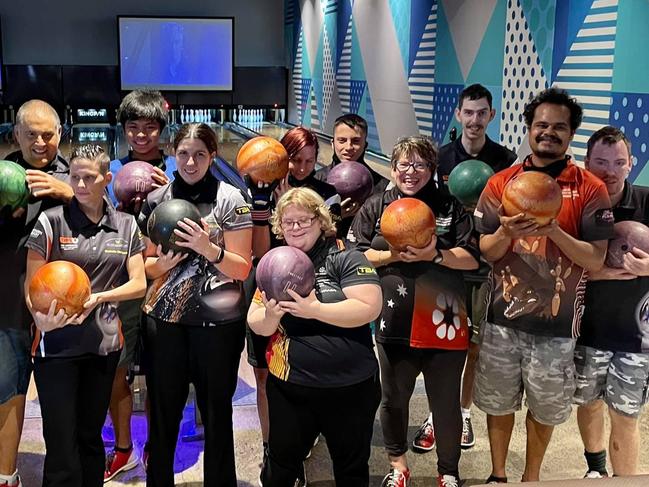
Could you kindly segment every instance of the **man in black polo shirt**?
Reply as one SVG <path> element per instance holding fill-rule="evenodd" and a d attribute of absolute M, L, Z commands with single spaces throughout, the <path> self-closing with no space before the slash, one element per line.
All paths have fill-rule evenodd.
<path fill-rule="evenodd" d="M 18 285 L 14 278 L 1 280 L 0 321 L 0 487 L 17 487 L 21 485 L 16 468 L 16 461 L 23 421 L 26 395 L 31 370 L 29 353 L 30 347 L 29 326 L 32 318 L 25 305 L 23 286 L 25 276 L 26 250 L 23 246 L 41 212 L 70 200 L 73 193 L 67 181 L 69 171 L 67 162 L 58 153 L 61 132 L 60 117 L 49 104 L 39 100 L 29 100 L 18 109 L 14 135 L 21 149 L 5 156 L 4 159 L 16 162 L 27 170 L 27 180 L 31 196 L 27 207 L 12 213 L 4 209 L 0 218 L 0 266 L 7 276 L 18 276 Z"/>
<path fill-rule="evenodd" d="M 374 186 L 372 194 L 379 194 L 385 191 L 390 181 L 375 171 L 365 162 L 364 157 L 367 146 L 367 138 L 368 128 L 366 120 L 356 114 L 350 113 L 337 118 L 334 123 L 334 130 L 332 144 L 334 152 L 331 163 L 317 171 L 315 177 L 321 180 L 326 181 L 331 169 L 342 162 L 349 161 L 358 162 L 366 167 L 372 176 Z M 354 216 L 362 206 L 363 202 L 353 202 L 348 199 L 341 203 L 341 220 L 336 222 L 337 234 L 342 238 L 346 237 Z"/>
<path fill-rule="evenodd" d="M 603 267 L 600 271 L 590 273 L 586 289 L 585 308 L 581 333 L 575 352 L 577 375 L 577 390 L 574 397 L 578 407 L 578 423 L 584 444 L 588 470 L 586 478 L 599 478 L 607 476 L 606 465 L 605 404 L 608 406 L 611 427 L 610 440 L 611 460 L 615 476 L 637 475 L 639 441 L 638 418 L 645 403 L 649 372 L 649 255 L 634 247 L 625 256 L 622 268 Z M 617 128 L 606 126 L 594 133 L 587 143 L 586 168 L 605 182 L 610 197 L 616 222 L 631 220 L 649 225 L 649 188 L 632 185 L 626 180 L 633 165 L 628 138 Z"/>
<path fill-rule="evenodd" d="M 486 134 L 487 125 L 495 118 L 495 110 L 492 106 L 492 94 L 481 84 L 474 84 L 467 87 L 461 92 L 455 114 L 456 119 L 462 126 L 461 137 L 439 148 L 439 163 L 436 176 L 440 189 L 448 190 L 447 185 L 449 174 L 460 163 L 473 158 L 485 162 L 496 172 L 508 167 L 517 159 L 516 154 L 507 148 L 491 140 Z M 490 266 L 481 259 L 479 270 L 465 272 L 467 310 L 471 321 L 471 339 L 462 384 L 461 402 L 463 425 L 461 445 L 464 449 L 474 447 L 475 441 L 470 412 L 473 401 L 472 393 L 475 374 L 475 367 L 479 352 L 479 329 L 486 312 L 486 301 L 488 289 L 487 280 Z M 413 448 L 417 451 L 431 451 L 435 444 L 432 416 L 430 415 L 417 432 L 413 441 Z"/>

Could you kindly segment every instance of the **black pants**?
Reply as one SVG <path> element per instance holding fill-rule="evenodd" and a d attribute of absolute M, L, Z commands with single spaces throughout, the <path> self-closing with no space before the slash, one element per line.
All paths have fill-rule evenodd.
<path fill-rule="evenodd" d="M 115 372 L 120 355 L 119 351 L 106 356 L 90 355 L 72 358 L 34 358 L 34 375 L 40 403 L 46 452 L 43 479 L 43 486 L 52 487 L 102 487 L 105 467 L 105 452 L 101 433 L 108 409 Z"/>
<path fill-rule="evenodd" d="M 337 487 L 366 487 L 369 483 L 369 469 L 368 465 L 375 414 L 380 400 L 380 387 L 378 375 L 353 386 L 327 388 L 303 386 L 284 382 L 269 374 L 267 385 L 270 427 L 269 444 L 269 454 L 262 473 L 264 487 L 293 487 L 301 469 L 304 460 L 319 433 L 324 435 L 332 459 L 335 479 Z"/>
<path fill-rule="evenodd" d="M 232 399 L 236 389 L 239 363 L 244 344 L 245 325 L 243 321 L 215 327 L 195 327 L 164 322 L 146 316 L 146 377 L 151 406 L 149 445 L 150 454 L 147 475 L 147 486 L 170 487 L 174 485 L 174 454 L 184 407 L 188 396 L 190 382 L 194 384 L 197 404 L 203 422 L 205 438 L 204 463 L 204 486 L 237 487 L 235 464 L 232 416 Z"/>
<path fill-rule="evenodd" d="M 461 452 L 460 444 L 462 429 L 462 423 L 460 407 L 460 383 L 466 355 L 466 351 L 453 351 L 430 349 L 417 349 L 404 345 L 376 343 L 381 371 L 382 399 L 380 407 L 380 417 L 386 449 L 389 455 L 398 456 L 405 454 L 408 449 L 407 435 L 409 420 L 409 402 L 413 392 L 417 376 L 423 372 L 430 410 L 433 414 L 433 423 L 436 437 L 439 474 L 458 475 L 458 468 Z"/>

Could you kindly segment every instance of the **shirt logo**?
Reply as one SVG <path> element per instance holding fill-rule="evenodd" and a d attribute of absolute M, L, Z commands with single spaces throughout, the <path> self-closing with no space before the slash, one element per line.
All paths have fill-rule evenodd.
<path fill-rule="evenodd" d="M 78 242 L 78 238 L 76 237 L 70 237 L 60 236 L 59 239 L 59 243 L 62 244 L 77 244 Z"/>
<path fill-rule="evenodd" d="M 614 215 L 612 209 L 601 209 L 596 212 L 595 217 L 595 221 L 597 225 L 603 226 L 614 225 Z"/>
<path fill-rule="evenodd" d="M 235 214 L 239 215 L 243 215 L 251 213 L 250 212 L 250 208 L 247 206 L 240 206 L 242 207 L 237 207 L 235 210 Z"/>
<path fill-rule="evenodd" d="M 376 274 L 376 272 L 375 268 L 371 267 L 358 267 L 357 270 L 357 275 L 369 275 Z"/>
<path fill-rule="evenodd" d="M 43 232 L 35 228 L 33 228 L 30 234 L 30 238 L 35 239 L 41 236 Z"/>

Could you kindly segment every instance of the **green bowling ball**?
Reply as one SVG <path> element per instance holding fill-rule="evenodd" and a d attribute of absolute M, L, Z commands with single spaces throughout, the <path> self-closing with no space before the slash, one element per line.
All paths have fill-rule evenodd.
<path fill-rule="evenodd" d="M 29 196 L 29 192 L 26 181 L 26 171 L 19 165 L 13 162 L 4 160 L 0 160 L 0 209 L 8 206 L 13 210 L 26 206 Z"/>
<path fill-rule="evenodd" d="M 493 169 L 487 164 L 478 160 L 466 160 L 457 165 L 451 172 L 448 179 L 448 186 L 450 193 L 458 199 L 464 206 L 473 207 L 476 205 L 483 190 L 486 185 L 488 180 L 494 173 Z"/>

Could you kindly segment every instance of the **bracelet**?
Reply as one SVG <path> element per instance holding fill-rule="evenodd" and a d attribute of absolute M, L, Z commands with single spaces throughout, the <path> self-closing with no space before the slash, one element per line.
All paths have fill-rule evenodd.
<path fill-rule="evenodd" d="M 225 250 L 224 248 L 219 246 L 220 253 L 219 254 L 216 258 L 215 260 L 211 261 L 211 263 L 216 265 L 221 263 L 223 261 L 225 254 Z"/>

